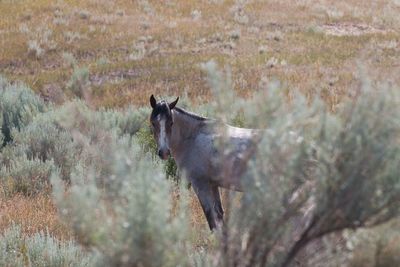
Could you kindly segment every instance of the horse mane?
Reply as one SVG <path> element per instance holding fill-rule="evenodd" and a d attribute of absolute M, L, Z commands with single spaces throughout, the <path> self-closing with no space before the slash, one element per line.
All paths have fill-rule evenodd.
<path fill-rule="evenodd" d="M 173 109 L 179 113 L 194 119 L 200 121 L 205 121 L 209 120 L 208 118 L 198 115 L 194 113 L 190 112 L 178 107 L 176 107 Z"/>

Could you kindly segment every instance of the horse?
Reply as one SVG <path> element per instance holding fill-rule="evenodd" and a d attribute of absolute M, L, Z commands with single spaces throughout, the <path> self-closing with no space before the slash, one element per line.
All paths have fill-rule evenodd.
<path fill-rule="evenodd" d="M 222 227 L 224 211 L 222 206 L 219 187 L 237 191 L 243 191 L 241 178 L 247 167 L 249 160 L 254 153 L 262 135 L 260 130 L 234 127 L 214 119 L 206 118 L 177 107 L 179 97 L 174 101 L 169 103 L 165 100 L 157 101 L 152 94 L 149 101 L 152 108 L 150 122 L 154 137 L 157 143 L 159 157 L 165 161 L 170 155 L 175 160 L 179 171 L 183 173 L 191 184 L 193 189 L 197 196 L 206 218 L 211 231 Z"/>

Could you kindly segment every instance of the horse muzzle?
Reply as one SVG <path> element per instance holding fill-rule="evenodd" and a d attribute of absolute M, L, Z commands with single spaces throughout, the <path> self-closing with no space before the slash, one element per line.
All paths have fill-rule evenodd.
<path fill-rule="evenodd" d="M 158 152 L 159 157 L 163 160 L 167 160 L 170 155 L 170 150 L 168 149 L 159 149 Z"/>

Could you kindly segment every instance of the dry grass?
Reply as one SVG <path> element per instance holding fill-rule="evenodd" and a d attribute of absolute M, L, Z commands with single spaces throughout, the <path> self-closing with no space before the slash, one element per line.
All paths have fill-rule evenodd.
<path fill-rule="evenodd" d="M 73 70 L 61 57 L 65 51 L 75 56 L 78 65 L 89 67 L 94 103 L 99 106 L 122 106 L 130 103 L 147 104 L 148 95 L 153 92 L 164 95 L 181 95 L 184 91 L 193 99 L 203 101 L 210 96 L 198 64 L 212 58 L 216 59 L 222 64 L 229 64 L 234 74 L 236 88 L 244 97 L 259 88 L 260 79 L 279 79 L 289 90 L 299 90 L 310 96 L 319 91 L 333 109 L 342 97 L 346 97 L 349 90 L 356 85 L 357 63 L 361 61 L 368 65 L 372 76 L 399 82 L 399 60 L 400 20 L 397 15 L 400 9 L 396 1 L 382 0 L 372 3 L 356 0 L 350 2 L 326 1 L 249 1 L 241 6 L 234 1 L 94 1 L 61 1 L 38 0 L 34 1 L 1 1 L 0 6 L 0 67 L 9 78 L 26 82 L 38 92 L 52 100 L 54 96 L 64 92 L 67 98 L 73 95 L 65 88 Z M 39 57 L 34 50 L 29 51 L 28 42 L 35 40 L 43 51 Z M 46 30 L 52 30 L 50 37 L 44 37 Z"/>
<path fill-rule="evenodd" d="M 13 224 L 17 224 L 21 226 L 23 233 L 29 235 L 40 231 L 47 232 L 59 239 L 64 240 L 72 238 L 72 233 L 60 219 L 57 213 L 57 210 L 51 198 L 46 194 L 41 194 L 34 197 L 25 197 L 21 195 L 16 195 L 8 199 L 0 198 L 0 232 L 2 232 Z"/>
<path fill-rule="evenodd" d="M 74 238 L 73 234 L 66 224 L 62 222 L 52 198 L 48 192 L 31 197 L 27 197 L 22 195 L 15 195 L 10 198 L 0 197 L 0 234 L 14 224 L 20 225 L 24 235 L 31 235 L 40 231 L 47 232 L 53 236 L 61 240 L 66 240 Z M 201 207 L 195 194 L 191 191 L 189 195 L 190 219 L 190 226 L 194 229 L 198 229 L 197 234 L 192 238 L 195 245 L 201 247 L 206 247 L 210 245 L 209 229 Z M 175 203 L 179 203 L 179 196 L 173 193 L 173 198 Z"/>

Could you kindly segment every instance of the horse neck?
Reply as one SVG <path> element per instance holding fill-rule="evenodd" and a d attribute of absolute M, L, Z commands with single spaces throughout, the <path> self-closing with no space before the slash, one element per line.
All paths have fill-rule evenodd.
<path fill-rule="evenodd" d="M 172 153 L 174 157 L 178 157 L 184 151 L 185 147 L 184 141 L 190 140 L 190 139 L 195 137 L 199 128 L 203 122 L 194 118 L 189 115 L 180 112 L 172 109 L 172 114 L 174 122 L 171 132 L 171 136 L 169 142 Z"/>

